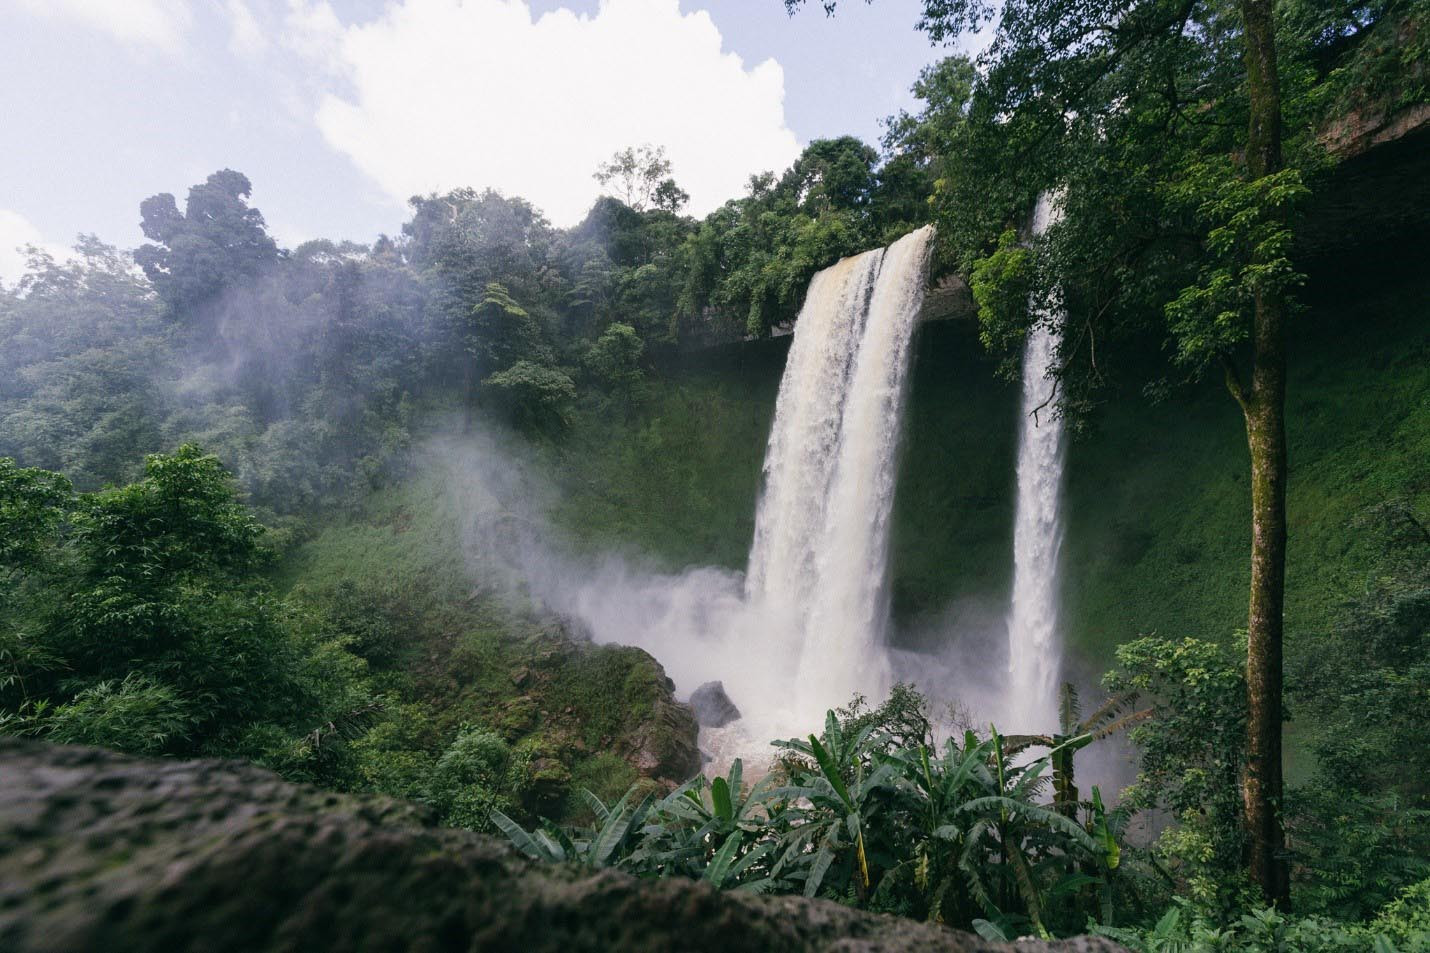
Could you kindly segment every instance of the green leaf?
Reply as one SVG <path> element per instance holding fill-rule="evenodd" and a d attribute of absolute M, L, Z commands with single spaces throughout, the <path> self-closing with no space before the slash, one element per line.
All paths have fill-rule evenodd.
<path fill-rule="evenodd" d="M 716 853 L 703 873 L 702 878 L 718 888 L 722 887 L 735 857 L 741 845 L 743 837 L 742 832 L 737 830 L 728 837 Z"/>
<path fill-rule="evenodd" d="M 1009 942 L 1009 939 L 1001 928 L 985 919 L 975 918 L 972 922 L 973 927 L 980 937 L 991 942 Z"/>
<path fill-rule="evenodd" d="M 528 856 L 538 860 L 546 860 L 550 859 L 527 831 L 501 811 L 493 809 L 490 813 L 490 817 L 494 824 L 503 832 L 517 849 Z"/>
<path fill-rule="evenodd" d="M 822 846 L 815 856 L 808 876 L 805 883 L 804 892 L 804 897 L 814 897 L 817 893 L 828 870 L 835 858 L 834 852 L 827 846 Z"/>
<path fill-rule="evenodd" d="M 592 810 L 599 822 L 604 822 L 610 816 L 610 811 L 597 795 L 588 789 L 582 788 L 579 793 L 586 804 Z"/>
<path fill-rule="evenodd" d="M 734 814 L 729 786 L 724 778 L 716 777 L 711 783 L 711 795 L 714 815 L 722 821 L 728 822 L 733 820 Z"/>
<path fill-rule="evenodd" d="M 848 810 L 854 810 L 854 805 L 847 788 L 838 770 L 837 766 L 824 747 L 815 736 L 810 735 L 809 739 L 812 751 L 825 778 Z"/>
<path fill-rule="evenodd" d="M 737 877 L 741 875 L 752 866 L 770 854 L 774 848 L 772 844 L 765 843 L 748 852 L 732 865 L 728 876 Z"/>

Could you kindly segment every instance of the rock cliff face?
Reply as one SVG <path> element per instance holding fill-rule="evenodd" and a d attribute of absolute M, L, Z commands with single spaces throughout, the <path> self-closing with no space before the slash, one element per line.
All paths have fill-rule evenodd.
<path fill-rule="evenodd" d="M 0 738 L 0 948 L 15 953 L 50 951 L 268 951 L 369 950 L 674 951 L 989 951 L 1014 949 L 932 925 L 861 913 L 829 902 L 723 894 L 691 880 L 640 881 L 619 873 L 538 866 L 480 834 L 433 828 L 421 808 L 387 799 L 341 796 L 287 783 L 270 772 L 240 762 L 143 760 L 100 750 Z M 1113 951 L 1115 944 L 1082 938 L 1058 944 L 1021 943 L 1016 950 Z"/>

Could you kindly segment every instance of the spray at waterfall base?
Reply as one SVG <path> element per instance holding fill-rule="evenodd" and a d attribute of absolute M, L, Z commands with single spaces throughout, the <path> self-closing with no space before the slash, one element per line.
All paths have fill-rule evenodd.
<path fill-rule="evenodd" d="M 684 697 L 705 682 L 720 681 L 743 717 L 720 728 L 703 727 L 700 742 L 716 772 L 740 756 L 756 771 L 772 758 L 771 740 L 819 730 L 827 710 L 847 705 L 857 693 L 877 705 L 896 681 L 911 682 L 928 696 L 938 718 L 954 701 L 978 724 L 993 720 L 1017 730 L 1049 730 L 1052 724 L 1033 723 L 1002 677 L 1009 639 L 1005 620 L 995 616 L 975 625 L 924 624 L 922 633 L 891 632 L 888 601 L 889 533 L 913 339 L 927 281 L 934 230 L 923 227 L 887 247 L 845 259 L 814 276 L 797 323 L 781 383 L 763 469 L 763 482 L 747 573 L 705 567 L 672 574 L 647 569 L 636 556 L 575 557 L 553 545 L 544 518 L 545 501 L 529 493 L 540 482 L 512 462 L 516 455 L 497 445 L 466 449 L 453 466 L 470 559 L 485 563 L 479 574 L 490 579 L 494 563 L 539 602 L 580 622 L 596 641 L 636 645 L 659 659 Z M 931 653 L 890 648 L 912 640 L 930 645 Z"/>

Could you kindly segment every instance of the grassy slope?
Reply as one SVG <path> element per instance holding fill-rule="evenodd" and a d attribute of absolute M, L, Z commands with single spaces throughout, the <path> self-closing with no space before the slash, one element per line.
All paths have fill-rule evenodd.
<path fill-rule="evenodd" d="M 1074 447 L 1069 477 L 1068 586 L 1070 638 L 1096 657 L 1105 657 L 1111 645 L 1144 631 L 1218 638 L 1244 625 L 1249 553 L 1247 459 L 1240 419 L 1228 395 L 1210 384 L 1182 401 L 1156 408 L 1137 403 L 1111 408 L 1097 433 Z M 1287 417 L 1290 461 L 1287 625 L 1293 652 L 1297 632 L 1327 624 L 1341 598 L 1374 570 L 1377 548 L 1353 522 L 1368 506 L 1392 498 L 1407 499 L 1423 513 L 1430 502 L 1430 287 L 1422 281 L 1360 298 L 1312 288 L 1313 309 L 1302 317 L 1292 344 Z"/>
<path fill-rule="evenodd" d="M 553 518 L 579 542 L 594 549 L 624 544 L 656 557 L 672 569 L 692 565 L 744 566 L 754 527 L 754 507 L 765 447 L 788 343 L 788 339 L 710 350 L 684 366 L 672 366 L 653 381 L 648 402 L 637 412 L 611 407 L 588 407 L 579 412 L 570 432 L 560 444 L 543 446 L 545 467 L 562 492 Z"/>
<path fill-rule="evenodd" d="M 537 794 L 546 798 L 529 806 L 547 815 L 585 816 L 586 808 L 576 795 L 585 786 L 609 801 L 625 791 L 638 775 L 614 750 L 665 691 L 646 655 L 638 650 L 612 646 L 591 647 L 568 634 L 558 620 L 542 617 L 473 584 L 458 539 L 459 516 L 442 484 L 442 469 L 419 470 L 404 483 L 370 495 L 361 511 L 330 522 L 292 551 L 282 565 L 281 584 L 326 600 L 341 583 L 351 583 L 401 620 L 404 654 L 394 669 L 379 676 L 383 687 L 410 707 L 396 715 L 400 725 L 389 760 L 407 759 L 430 763 L 466 724 L 489 726 L 538 760 Z M 406 794 L 401 779 L 375 778 L 373 784 L 388 793 Z"/>

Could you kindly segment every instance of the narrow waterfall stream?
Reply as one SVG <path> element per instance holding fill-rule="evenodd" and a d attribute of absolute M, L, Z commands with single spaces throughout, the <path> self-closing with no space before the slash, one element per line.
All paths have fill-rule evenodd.
<path fill-rule="evenodd" d="M 766 638 L 780 641 L 795 665 L 790 675 L 794 710 L 817 718 L 825 708 L 845 704 L 856 690 L 876 699 L 890 686 L 883 644 L 887 617 L 888 535 L 913 333 L 922 306 L 934 231 L 928 226 L 905 236 L 887 248 L 846 259 L 815 275 L 799 318 L 781 386 L 764 467 L 765 484 L 758 508 L 745 594 L 766 626 Z"/>
<path fill-rule="evenodd" d="M 1055 365 L 1060 337 L 1055 315 L 1042 313 L 1028 333 L 1023 356 L 1021 422 L 1017 468 L 1017 495 L 1014 537 L 1014 579 L 1008 620 L 1008 684 L 1003 716 L 1007 731 L 1048 732 L 1057 728 L 1057 697 L 1062 655 L 1059 632 L 1059 566 L 1063 535 L 1061 500 L 1066 451 L 1063 420 L 1054 407 L 1055 382 L 1048 374 Z M 1059 215 L 1055 196 L 1045 192 L 1039 199 L 1033 217 L 1033 234 L 1040 235 L 1057 222 Z"/>

